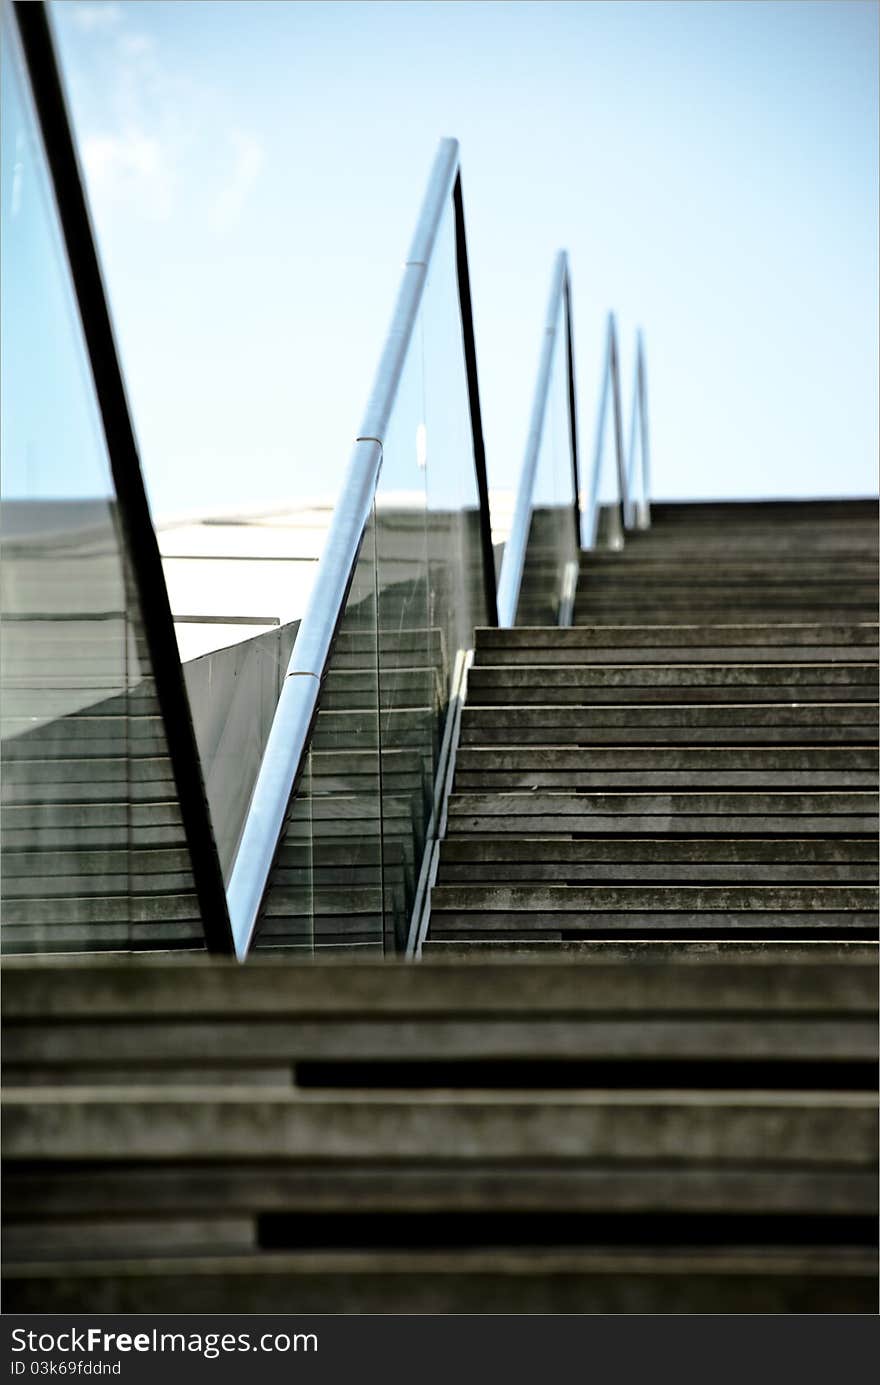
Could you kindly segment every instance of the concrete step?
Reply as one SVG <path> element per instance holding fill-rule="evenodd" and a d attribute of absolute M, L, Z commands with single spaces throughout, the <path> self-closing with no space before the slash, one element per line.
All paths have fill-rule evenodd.
<path fill-rule="evenodd" d="M 877 746 L 878 736 L 876 707 L 866 702 L 753 704 L 731 701 L 709 705 L 666 704 L 590 705 L 585 700 L 578 704 L 552 704 L 465 706 L 461 724 L 462 745 L 570 745 L 583 746 L 617 744 L 643 745 L 854 744 Z"/>
<path fill-rule="evenodd" d="M 339 1213 L 355 1206 L 365 1213 L 416 1215 L 433 1210 L 445 1215 L 485 1211 L 512 1215 L 557 1212 L 603 1214 L 611 1208 L 648 1217 L 668 1213 L 801 1215 L 823 1209 L 827 1215 L 858 1215 L 877 1202 L 870 1175 L 855 1170 L 787 1170 L 785 1179 L 772 1171 L 728 1169 L 712 1164 L 652 1169 L 623 1166 L 618 1169 L 548 1164 L 533 1169 L 513 1166 L 502 1179 L 496 1169 L 439 1167 L 377 1163 L 358 1168 L 327 1164 L 258 1165 L 229 1161 L 218 1167 L 208 1163 L 168 1168 L 157 1165 L 128 1170 L 104 1168 L 98 1181 L 90 1171 L 71 1169 L 63 1181 L 47 1170 L 9 1173 L 6 1185 L 16 1198 L 16 1232 L 26 1227 L 46 1244 L 53 1232 L 70 1247 L 70 1226 L 78 1224 L 81 1236 L 101 1230 L 106 1254 L 110 1226 L 118 1226 L 117 1240 L 128 1237 L 128 1228 L 118 1225 L 123 1216 L 139 1234 L 139 1252 L 149 1248 L 147 1217 L 158 1227 L 152 1246 L 154 1253 L 170 1252 L 169 1232 L 178 1242 L 174 1251 L 181 1254 L 180 1208 L 188 1208 L 186 1227 L 240 1224 L 247 1215 Z M 45 1258 L 25 1243 L 10 1258 L 20 1262 Z M 53 1221 L 38 1220 L 51 1208 Z"/>
<path fill-rule="evenodd" d="M 254 959 L 245 967 L 197 958 L 11 958 L 4 969 L 4 1181 L 6 1302 L 24 1302 L 39 1282 L 46 1303 L 97 1306 L 128 1290 L 144 1312 L 154 1267 L 164 1266 L 163 1286 L 180 1266 L 188 1283 L 227 1293 L 233 1253 L 258 1280 L 298 1254 L 332 1278 L 343 1246 L 358 1248 L 373 1271 L 397 1244 L 406 1244 L 418 1278 L 446 1255 L 450 1274 L 480 1252 L 505 1264 L 516 1255 L 533 1295 L 551 1294 L 548 1256 L 647 1255 L 662 1285 L 687 1244 L 708 1256 L 757 1256 L 764 1266 L 794 1255 L 802 1273 L 823 1274 L 827 1297 L 851 1292 L 843 1266 L 859 1261 L 876 1207 L 875 1117 L 868 1089 L 876 1047 L 876 970 L 870 950 L 842 944 L 697 951 L 693 945 L 644 943 L 636 956 L 617 945 L 540 962 L 477 957 L 470 962 L 294 964 Z M 786 1284 L 781 1302 L 804 1303 L 802 1278 Z M 736 1294 L 719 1280 L 718 1304 L 730 1304 Z"/>
<path fill-rule="evenodd" d="M 555 934 L 648 931 L 657 932 L 727 929 L 760 932 L 798 929 L 802 932 L 853 928 L 870 937 L 876 920 L 877 893 L 875 888 L 851 886 L 780 886 L 776 885 L 674 886 L 653 883 L 646 886 L 589 886 L 534 884 L 456 885 L 439 883 L 432 891 L 431 936 L 444 937 L 458 931 L 486 935 L 520 930 L 524 933 L 551 932 Z"/>
<path fill-rule="evenodd" d="M 455 956 L 466 957 L 468 945 L 482 941 L 513 952 L 536 943 L 554 945 L 625 941 L 641 946 L 645 940 L 721 940 L 748 943 L 783 941 L 819 942 L 836 941 L 871 942 L 877 937 L 876 915 L 847 912 L 834 913 L 716 912 L 703 911 L 691 913 L 648 909 L 640 913 L 615 911 L 565 915 L 540 914 L 536 911 L 517 911 L 486 913 L 431 913 L 430 942 L 434 946 L 447 941 L 461 944 Z"/>
<path fill-rule="evenodd" d="M 180 1016 L 188 1023 L 200 1016 L 218 1019 L 236 1012 L 256 1024 L 261 1016 L 338 1017 L 470 1013 L 476 1017 L 516 1011 L 526 1019 L 537 1014 L 628 1010 L 705 1009 L 706 996 L 712 996 L 711 1009 L 765 1011 L 769 1006 L 811 1014 L 820 1009 L 866 1011 L 877 1005 L 876 950 L 865 946 L 825 946 L 792 952 L 790 946 L 729 949 L 732 965 L 707 964 L 692 947 L 682 949 L 680 966 L 656 965 L 658 959 L 669 960 L 669 948 L 647 944 L 639 964 L 619 965 L 612 950 L 598 946 L 589 959 L 578 964 L 552 959 L 537 967 L 496 957 L 471 970 L 437 963 L 416 968 L 397 960 L 379 964 L 278 965 L 256 959 L 247 967 L 211 958 L 143 958 L 8 959 L 0 973 L 0 991 L 8 1023 L 34 1024 Z"/>
<path fill-rule="evenodd" d="M 676 965 L 690 959 L 727 962 L 764 956 L 771 952 L 775 957 L 798 961 L 815 961 L 818 957 L 877 955 L 877 944 L 851 937 L 772 937 L 752 938 L 689 934 L 684 936 L 571 937 L 553 940 L 545 936 L 509 940 L 501 949 L 494 940 L 472 938 L 440 941 L 428 937 L 423 945 L 423 953 L 432 962 L 460 964 L 464 959 L 469 967 L 483 960 L 500 958 L 523 965 L 527 962 L 553 960 L 568 965 L 601 955 L 609 961 L 637 962 L 649 959 L 656 963 Z"/>
<path fill-rule="evenodd" d="M 831 521 L 836 521 L 847 533 L 853 525 L 862 522 L 877 526 L 877 501 L 874 496 L 862 497 L 800 498 L 744 500 L 651 501 L 652 515 L 657 526 L 667 528 L 676 523 L 692 524 L 723 519 L 725 526 L 748 520 L 750 525 L 763 521 L 775 529 L 799 522 L 818 526 L 823 532 Z"/>
<path fill-rule="evenodd" d="M 0 972 L 0 995 L 10 1023 L 23 1022 L 155 1016 L 222 1016 L 233 1008 L 252 1017 L 292 1011 L 301 1016 L 469 1012 L 479 1015 L 516 1009 L 526 1015 L 557 1011 L 639 1008 L 665 1008 L 672 1003 L 701 1011 L 707 986 L 712 987 L 713 1007 L 766 1010 L 768 1002 L 812 1013 L 827 1006 L 866 1010 L 877 1005 L 876 947 L 858 944 L 723 946 L 708 958 L 700 945 L 687 944 L 677 948 L 648 942 L 637 957 L 627 954 L 621 967 L 618 948 L 599 944 L 576 966 L 566 959 L 545 959 L 539 968 L 496 956 L 471 970 L 441 963 L 416 968 L 400 960 L 366 964 L 341 962 L 281 965 L 256 958 L 247 968 L 219 958 L 9 958 Z"/>
<path fill-rule="evenodd" d="M 456 785 L 459 791 L 551 788 L 570 789 L 605 789 L 662 787 L 690 789 L 713 788 L 871 788 L 877 785 L 877 755 L 867 748 L 813 747 L 724 747 L 648 748 L 604 747 L 565 749 L 558 747 L 468 747 L 460 747 L 456 761 Z"/>
<path fill-rule="evenodd" d="M 785 536 L 765 531 L 749 535 L 748 530 L 712 535 L 710 530 L 648 535 L 644 540 L 628 534 L 624 550 L 606 551 L 610 560 L 617 560 L 622 570 L 631 563 L 654 563 L 668 571 L 690 566 L 700 568 L 715 562 L 734 565 L 750 561 L 757 563 L 775 563 L 783 560 L 798 563 L 808 552 L 812 559 L 833 565 L 837 560 L 848 561 L 856 552 L 861 559 L 869 561 L 878 556 L 878 539 L 876 529 L 872 533 L 863 527 L 848 536 L 818 534 L 813 530 L 793 530 Z M 588 554 L 581 554 L 581 561 L 590 559 Z"/>
<path fill-rule="evenodd" d="M 863 575 L 838 572 L 811 574 L 798 568 L 774 577 L 754 578 L 747 574 L 725 573 L 724 568 L 683 566 L 672 572 L 666 568 L 621 568 L 618 572 L 589 570 L 582 572 L 578 590 L 581 602 L 636 604 L 646 597 L 653 605 L 668 600 L 672 606 L 698 607 L 704 603 L 712 605 L 727 601 L 732 605 L 766 604 L 772 606 L 794 604 L 808 606 L 861 604 L 870 600 L 876 586 L 875 573 L 867 563 Z"/>
<path fill-rule="evenodd" d="M 594 886 L 500 885 L 484 886 L 436 885 L 435 890 L 435 907 L 449 911 L 510 912 L 519 910 L 561 914 L 646 912 L 652 908 L 659 912 L 809 912 L 811 907 L 817 912 L 872 911 L 878 904 L 878 889 L 865 886 L 769 886 L 765 885 L 683 886 Z"/>
<path fill-rule="evenodd" d="M 878 879 L 875 844 L 868 840 L 817 837 L 804 839 L 706 838 L 627 838 L 570 840 L 553 836 L 516 839 L 466 834 L 446 838 L 441 844 L 438 877 L 439 884 L 540 882 L 545 880 L 555 884 L 651 883 L 836 884 L 872 884 Z"/>
<path fill-rule="evenodd" d="M 690 594 L 684 588 L 677 594 L 654 581 L 646 581 L 643 591 L 629 593 L 611 585 L 607 590 L 588 593 L 582 589 L 575 604 L 574 623 L 591 625 L 708 624 L 769 622 L 806 624 L 827 623 L 837 616 L 847 623 L 865 623 L 876 617 L 876 591 L 873 584 L 858 589 L 847 583 L 839 595 L 829 590 L 822 596 L 794 587 L 789 594 L 764 592 L 751 595 L 739 589 L 716 589 Z M 523 619 L 518 619 L 517 625 L 527 624 Z M 549 623 L 535 620 L 533 624 Z"/>
<path fill-rule="evenodd" d="M 3 1094 L 5 1158 L 9 1163 L 183 1159 L 419 1158 L 430 1150 L 433 1158 L 627 1160 L 760 1161 L 766 1166 L 795 1164 L 873 1169 L 876 1158 L 877 1122 L 873 1095 L 860 1092 L 652 1092 L 580 1091 L 567 1093 L 499 1092 L 342 1094 L 263 1092 L 229 1086 L 221 1095 L 190 1088 L 149 1088 L 13 1088 Z"/>
<path fill-rule="evenodd" d="M 667 663 L 722 663 L 863 662 L 877 659 L 877 625 L 867 623 L 842 625 L 748 625 L 576 626 L 565 629 L 548 627 L 476 630 L 475 635 L 475 665 L 574 663 L 578 664 Z"/>
<path fill-rule="evenodd" d="M 532 835 L 614 834 L 655 836 L 663 832 L 708 836 L 768 835 L 785 834 L 798 837 L 814 834 L 872 834 L 878 795 L 853 791 L 829 792 L 682 792 L 654 793 L 614 792 L 550 793 L 537 791 L 497 793 L 452 792 L 448 806 L 448 830 L 450 835 L 463 832 Z"/>
<path fill-rule="evenodd" d="M 595 1072 L 573 1064 L 598 1061 L 639 1062 L 639 1081 L 649 1081 L 645 1062 L 668 1083 L 668 1062 L 751 1062 L 749 1086 L 767 1086 L 760 1064 L 771 1063 L 772 1082 L 780 1083 L 779 1062 L 873 1061 L 878 983 L 870 949 L 839 945 L 738 951 L 708 958 L 668 946 L 658 967 L 656 945 L 646 944 L 640 955 L 622 957 L 601 945 L 578 962 L 482 962 L 463 968 L 435 962 L 413 969 L 400 964 L 283 966 L 257 960 L 245 970 L 192 958 L 163 963 L 103 959 L 10 960 L 2 979 L 7 1028 L 4 1058 L 6 1084 L 107 1085 L 115 1072 L 138 1073 L 134 1086 L 160 1081 L 184 1086 L 195 1069 L 242 1093 L 254 1072 L 284 1087 L 373 1089 L 401 1086 L 400 1065 L 409 1066 L 406 1087 L 434 1087 L 438 1062 L 465 1065 L 443 1069 L 442 1087 L 530 1085 L 580 1087 L 596 1080 Z M 565 1062 L 564 1069 L 521 1069 L 537 1062 Z M 303 1063 L 337 1064 L 310 1075 Z M 372 1070 L 362 1064 L 392 1064 Z"/>
<path fill-rule="evenodd" d="M 853 1248 L 835 1255 L 820 1247 L 772 1252 L 749 1250 L 662 1252 L 484 1250 L 421 1254 L 411 1251 L 335 1252 L 170 1259 L 93 1261 L 72 1269 L 68 1262 L 8 1268 L 5 1286 L 7 1311 L 41 1312 L 49 1301 L 61 1312 L 288 1312 L 293 1301 L 301 1312 L 633 1312 L 670 1313 L 711 1312 L 874 1312 L 876 1265 L 872 1253 Z"/>
<path fill-rule="evenodd" d="M 637 571 L 645 567 L 663 567 L 673 577 L 680 578 L 683 568 L 692 566 L 697 569 L 714 570 L 716 578 L 749 576 L 754 581 L 783 579 L 796 572 L 817 578 L 827 574 L 835 581 L 841 572 L 870 577 L 871 554 L 863 551 L 862 542 L 868 533 L 863 527 L 859 532 L 859 542 L 840 558 L 840 563 L 827 573 L 827 564 L 822 556 L 805 547 L 794 553 L 756 552 L 749 549 L 766 548 L 766 533 L 741 529 L 742 553 L 713 559 L 715 541 L 719 539 L 729 548 L 733 533 L 717 534 L 708 545 L 704 560 L 691 564 L 683 564 L 677 560 L 676 543 L 686 541 L 698 544 L 706 539 L 699 530 L 691 530 L 675 539 L 669 534 L 633 537 L 618 550 L 600 549 L 582 551 L 579 561 L 581 570 L 601 576 L 610 573 Z"/>
<path fill-rule="evenodd" d="M 470 671 L 467 695 L 472 706 L 503 703 L 551 705 L 561 703 L 618 704 L 628 701 L 660 703 L 753 701 L 773 704 L 795 700 L 810 702 L 876 701 L 878 677 L 876 664 L 813 664 L 796 663 L 747 665 L 582 665 L 476 666 Z"/>
<path fill-rule="evenodd" d="M 759 554 L 768 561 L 778 560 L 781 556 L 814 557 L 834 550 L 847 557 L 869 554 L 878 541 L 876 516 L 873 521 L 855 521 L 836 526 L 790 520 L 781 526 L 777 520 L 721 523 L 716 518 L 704 523 L 669 524 L 654 517 L 649 533 L 627 535 L 624 549 L 615 551 L 615 556 L 661 554 L 668 558 L 678 552 L 693 550 L 707 555 L 727 553 L 736 561 L 749 552 Z"/>
<path fill-rule="evenodd" d="M 827 1081 L 835 1075 L 828 1064 L 873 1064 L 876 1060 L 876 1025 L 869 1015 L 840 1015 L 820 1021 L 813 1015 L 687 1015 L 674 1012 L 652 1016 L 485 1017 L 460 1015 L 386 1018 L 381 1022 L 354 1017 L 346 1022 L 297 1018 L 288 1014 L 248 1027 L 248 1022 L 233 1018 L 221 1036 L 216 1018 L 198 1023 L 169 1022 L 144 1039 L 133 1023 L 83 1024 L 40 1040 L 17 1035 L 4 1059 L 4 1082 L 12 1086 L 193 1086 L 208 1080 L 213 1087 L 334 1088 L 493 1088 L 516 1084 L 535 1089 L 580 1088 L 614 1079 L 614 1085 L 632 1086 L 634 1072 L 645 1086 L 692 1085 L 694 1072 L 705 1085 L 797 1085 L 798 1069 L 816 1081 L 808 1064 L 820 1064 Z M 728 1063 L 727 1071 L 714 1071 L 709 1064 Z M 119 1048 L 107 1053 L 109 1039 Z"/>
<path fill-rule="evenodd" d="M 757 1088 L 810 1081 L 810 1064 L 873 1063 L 876 1046 L 876 974 L 865 950 L 817 945 L 810 953 L 777 948 L 710 959 L 691 956 L 683 966 L 657 968 L 647 944 L 637 956 L 621 957 L 594 948 L 588 965 L 472 964 L 465 970 L 437 963 L 420 969 L 417 980 L 403 968 L 252 968 L 240 984 L 234 972 L 180 959 L 179 967 L 109 968 L 83 958 L 67 969 L 37 970 L 19 962 L 4 982 L 9 1012 L 4 1081 L 10 1087 L 65 1086 L 74 1095 L 97 1085 L 230 1088 L 271 1088 L 340 1089 L 369 1094 L 380 1089 L 493 1089 L 514 1086 L 572 1091 L 614 1075 L 615 1084 L 742 1085 Z M 64 1171 L 42 1211 L 71 1211 L 70 1174 Z M 677 1197 L 687 1205 L 708 1171 L 681 1169 Z M 134 1194 L 143 1196 L 143 1164 L 136 1147 L 131 1151 Z M 752 1208 L 775 1206 L 766 1181 L 752 1191 Z M 633 1206 L 633 1179 L 624 1177 L 615 1206 Z M 555 1175 L 538 1175 L 537 1189 L 552 1204 Z M 12 1172 L 13 1185 L 27 1197 L 30 1172 Z M 446 1176 L 446 1192 L 462 1191 L 461 1180 Z M 603 1182 L 610 1189 L 617 1175 L 606 1169 Z M 183 1198 L 192 1215 L 191 1190 Z"/>

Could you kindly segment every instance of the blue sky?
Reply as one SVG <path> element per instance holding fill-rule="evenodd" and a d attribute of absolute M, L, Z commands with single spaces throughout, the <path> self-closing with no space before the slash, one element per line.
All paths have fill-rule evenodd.
<path fill-rule="evenodd" d="M 605 311 L 619 313 L 627 413 L 635 326 L 646 331 L 655 495 L 672 497 L 870 493 L 875 487 L 877 436 L 878 7 L 870 0 L 605 3 L 214 3 L 210 0 L 56 0 L 53 11 L 151 496 L 156 514 L 285 501 L 338 486 L 382 344 L 403 260 L 438 138 L 455 134 L 460 142 L 490 483 L 514 485 L 521 459 L 553 254 L 562 245 L 571 252 L 581 433 L 589 455 L 596 412 Z"/>

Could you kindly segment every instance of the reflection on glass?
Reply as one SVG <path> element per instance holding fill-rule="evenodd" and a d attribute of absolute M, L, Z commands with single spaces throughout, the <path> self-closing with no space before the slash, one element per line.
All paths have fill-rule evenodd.
<path fill-rule="evenodd" d="M 293 502 L 277 513 L 191 518 L 158 530 L 163 560 L 215 838 L 227 882 L 283 683 L 303 604 L 308 594 L 326 526 L 324 515 Z"/>
<path fill-rule="evenodd" d="M 472 646 L 474 626 L 486 623 L 478 501 L 457 281 L 454 213 L 451 199 L 439 228 L 419 317 L 410 346 L 383 451 L 383 462 L 376 502 L 379 603 L 383 841 L 391 854 L 384 867 L 385 940 L 387 949 L 405 947 L 431 812 L 452 675 L 458 653 Z"/>
<path fill-rule="evenodd" d="M 532 513 L 516 616 L 516 625 L 557 625 L 564 592 L 571 578 L 567 570 L 570 564 L 577 564 L 579 544 L 575 517 L 564 306 L 560 295 L 548 393 L 532 497 Z"/>
<path fill-rule="evenodd" d="M 434 630 L 432 659 L 438 672 L 439 730 L 458 653 L 473 647 L 473 629 L 488 620 L 485 596 L 479 502 L 473 456 L 473 446 L 456 271 L 455 224 L 451 206 L 441 225 L 425 294 L 423 314 L 426 390 L 426 460 L 431 623 Z"/>
<path fill-rule="evenodd" d="M 385 946 L 389 950 L 404 945 L 421 857 L 432 789 L 438 695 L 431 649 L 439 633 L 430 623 L 426 473 L 429 442 L 425 406 L 427 387 L 423 346 L 424 304 L 411 342 L 383 447 L 383 460 L 376 500 L 383 840 L 388 842 L 392 855 L 384 869 Z"/>
<path fill-rule="evenodd" d="M 429 827 L 451 679 L 459 652 L 472 646 L 474 626 L 486 623 L 478 500 L 456 273 L 453 205 L 451 199 L 435 245 L 431 268 L 386 433 L 372 524 L 368 528 L 325 680 L 311 746 L 310 786 L 313 935 L 315 948 L 358 946 L 391 953 L 405 948 Z M 276 946 L 285 926 L 291 855 L 291 825 L 270 882 L 257 946 Z"/>
<path fill-rule="evenodd" d="M 372 520 L 366 531 L 336 639 L 332 663 L 326 677 L 312 737 L 308 769 L 295 795 L 270 881 L 255 948 L 304 947 L 318 951 L 355 947 L 366 952 L 383 949 L 382 863 L 383 851 L 381 827 L 375 528 Z"/>
<path fill-rule="evenodd" d="M 292 802 L 273 872 L 273 887 L 257 938 L 257 947 L 263 951 L 313 951 L 315 946 L 315 880 L 313 797 L 315 754 L 310 752 L 307 756 L 297 793 Z"/>
<path fill-rule="evenodd" d="M 4 10 L 2 65 L 2 455 L 2 583 L 3 946 L 6 951 L 202 946 L 202 935 L 192 875 L 137 602 L 119 529 L 114 490 L 44 159 L 15 34 Z"/>

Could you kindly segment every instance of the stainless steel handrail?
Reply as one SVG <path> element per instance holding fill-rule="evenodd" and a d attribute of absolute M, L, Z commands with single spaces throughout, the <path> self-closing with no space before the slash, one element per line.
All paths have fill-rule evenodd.
<path fill-rule="evenodd" d="M 627 522 L 630 527 L 644 530 L 650 527 L 650 457 L 647 406 L 647 389 L 643 334 L 640 328 L 637 333 L 635 369 L 628 455 L 628 494 L 630 498 L 630 511 Z M 636 465 L 635 456 L 637 431 L 640 445 L 642 480 L 642 493 L 638 503 L 633 502 Z"/>
<path fill-rule="evenodd" d="M 599 488 L 609 390 L 612 400 L 616 472 L 618 495 L 612 531 L 609 535 L 610 545 L 618 548 L 623 546 L 625 528 L 629 526 L 627 479 L 625 467 L 619 363 L 616 321 L 613 313 L 608 313 L 606 334 L 606 347 L 602 371 L 602 377 L 586 528 L 586 546 L 592 548 L 596 542 L 599 513 Z"/>
<path fill-rule="evenodd" d="M 534 489 L 551 381 L 554 355 L 559 334 L 560 318 L 564 321 L 565 331 L 561 338 L 566 354 L 569 422 L 572 453 L 572 481 L 576 544 L 580 544 L 579 492 L 576 417 L 572 347 L 570 273 L 567 252 L 559 251 L 554 263 L 529 428 L 510 532 L 504 551 L 498 585 L 498 623 L 503 627 L 514 626 L 531 523 Z"/>
<path fill-rule="evenodd" d="M 307 608 L 301 621 L 256 782 L 226 894 L 238 958 L 244 959 L 252 943 L 267 882 L 282 833 L 290 801 L 302 770 L 319 695 L 373 505 L 382 463 L 383 448 L 409 346 L 417 321 L 438 230 L 450 199 L 454 197 L 459 255 L 463 255 L 463 223 L 461 216 L 459 144 L 454 138 L 441 140 L 404 270 L 390 326 L 362 423 L 357 435 Z M 472 427 L 480 424 L 474 372 L 469 380 Z M 459 259 L 459 291 L 463 312 L 469 312 L 469 288 L 461 279 L 462 265 Z M 482 466 L 482 439 L 475 436 L 475 462 Z M 466 322 L 465 347 L 472 354 L 472 323 Z M 485 476 L 477 478 L 484 509 Z M 488 541 L 488 513 L 482 527 Z M 494 615 L 494 590 L 488 603 Z"/>

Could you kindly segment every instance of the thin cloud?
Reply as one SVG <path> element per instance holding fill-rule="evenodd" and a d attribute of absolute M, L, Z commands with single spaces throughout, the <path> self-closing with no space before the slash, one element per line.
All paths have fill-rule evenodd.
<path fill-rule="evenodd" d="M 117 48 L 122 57 L 137 58 L 153 52 L 155 47 L 154 40 L 149 36 L 143 33 L 123 33 L 118 36 L 117 43 Z"/>
<path fill-rule="evenodd" d="M 172 208 L 174 180 L 170 164 L 159 140 L 133 128 L 118 135 L 95 135 L 87 137 L 83 144 L 83 161 L 96 199 L 133 205 L 141 214 L 156 220 L 167 220 Z"/>
<path fill-rule="evenodd" d="M 62 5 L 58 18 L 80 31 L 72 49 L 70 72 L 75 95 L 81 90 L 89 115 L 79 133 L 84 167 L 96 213 L 117 216 L 130 213 L 142 221 L 167 222 L 180 211 L 180 200 L 194 195 L 207 229 L 221 235 L 232 230 L 240 221 L 267 159 L 261 139 L 233 123 L 217 122 L 211 115 L 217 104 L 217 94 L 175 63 L 176 51 L 146 31 L 116 0 Z M 225 153 L 218 166 L 217 149 Z"/>
<path fill-rule="evenodd" d="M 229 140 L 233 153 L 233 161 L 230 176 L 214 202 L 212 218 L 215 229 L 228 230 L 238 222 L 251 192 L 265 163 L 265 150 L 262 144 L 252 136 L 239 130 L 230 132 Z"/>
<path fill-rule="evenodd" d="M 106 3 L 79 4 L 72 6 L 72 18 L 75 25 L 80 29 L 86 32 L 112 28 L 121 23 L 124 17 L 121 6 L 113 0 L 106 0 Z"/>

